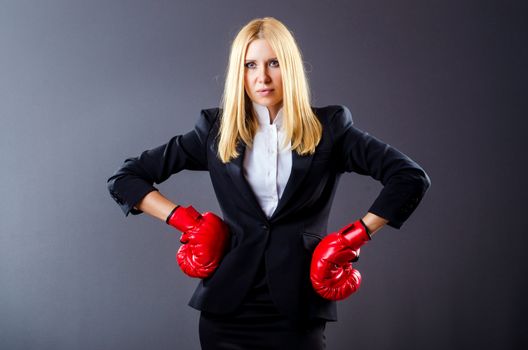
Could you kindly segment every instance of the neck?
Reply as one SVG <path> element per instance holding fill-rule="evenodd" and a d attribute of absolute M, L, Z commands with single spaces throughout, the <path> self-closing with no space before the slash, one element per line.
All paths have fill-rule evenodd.
<path fill-rule="evenodd" d="M 270 119 L 270 124 L 272 124 L 276 117 L 277 113 L 277 111 L 273 111 L 273 110 L 268 108 Z"/>
<path fill-rule="evenodd" d="M 282 105 L 271 106 L 267 106 L 261 105 L 255 102 L 253 102 L 252 101 L 254 110 L 257 114 L 258 119 L 260 124 L 272 124 L 274 123 L 281 112 Z"/>
<path fill-rule="evenodd" d="M 270 125 L 274 121 L 281 107 L 280 105 L 276 105 L 278 106 L 273 106 L 267 107 L 269 113 L 270 119 Z"/>

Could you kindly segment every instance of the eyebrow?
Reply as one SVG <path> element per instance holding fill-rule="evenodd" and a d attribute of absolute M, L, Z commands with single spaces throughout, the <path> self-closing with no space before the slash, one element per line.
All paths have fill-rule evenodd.
<path fill-rule="evenodd" d="M 246 57 L 245 62 L 252 61 L 256 61 L 256 59 L 248 58 L 247 59 Z M 273 60 L 277 60 L 277 57 L 272 58 L 268 59 L 268 62 Z"/>

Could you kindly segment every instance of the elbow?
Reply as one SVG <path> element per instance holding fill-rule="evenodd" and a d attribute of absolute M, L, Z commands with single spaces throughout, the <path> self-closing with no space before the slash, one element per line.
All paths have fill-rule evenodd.
<path fill-rule="evenodd" d="M 114 192 L 115 184 L 115 182 L 113 178 L 111 177 L 107 180 L 106 185 L 107 185 L 107 189 L 110 193 Z"/>
<path fill-rule="evenodd" d="M 117 180 L 115 176 L 111 176 L 107 181 L 107 189 L 109 192 L 111 196 L 119 205 L 123 205 L 125 203 L 119 194 L 119 193 L 116 187 L 116 180 Z"/>
<path fill-rule="evenodd" d="M 431 180 L 428 174 L 422 168 L 418 166 L 411 169 L 401 176 L 398 182 L 407 183 L 402 187 L 407 189 L 407 191 L 414 194 L 418 198 L 422 198 L 425 194 L 431 185 Z"/>
<path fill-rule="evenodd" d="M 107 179 L 106 186 L 107 184 L 107 189 L 112 196 L 115 192 L 116 194 L 115 176 L 111 176 L 111 177 Z"/>
<path fill-rule="evenodd" d="M 424 171 L 423 170 L 423 175 L 421 178 L 421 185 L 424 193 L 428 190 L 431 185 L 431 180 L 428 174 Z"/>

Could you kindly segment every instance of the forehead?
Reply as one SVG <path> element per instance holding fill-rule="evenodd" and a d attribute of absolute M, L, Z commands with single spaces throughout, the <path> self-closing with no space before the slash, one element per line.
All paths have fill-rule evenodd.
<path fill-rule="evenodd" d="M 277 56 L 266 39 L 257 39 L 249 43 L 246 53 L 246 60 L 251 60 L 264 59 L 273 58 Z"/>

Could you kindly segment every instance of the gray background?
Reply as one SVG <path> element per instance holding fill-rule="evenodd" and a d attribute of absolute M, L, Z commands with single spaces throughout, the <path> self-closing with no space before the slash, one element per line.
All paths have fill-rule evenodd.
<path fill-rule="evenodd" d="M 399 231 L 386 226 L 362 252 L 362 261 L 356 265 L 364 275 L 360 292 L 339 303 L 339 322 L 327 324 L 328 349 L 519 349 L 528 346 L 525 239 L 526 196 L 525 175 L 526 96 L 520 94 L 527 80 L 526 10 L 521 1 L 261 1 L 13 1 L 0 2 L 0 349 L 198 349 L 197 311 L 185 305 L 198 282 L 183 275 L 175 261 L 179 233 L 147 215 L 125 217 L 106 191 L 106 180 L 126 158 L 166 142 L 173 135 L 191 130 L 201 109 L 219 105 L 230 41 L 241 26 L 254 17 L 275 16 L 292 29 L 303 51 L 313 91 L 313 105 L 345 104 L 352 110 L 356 126 L 393 145 L 421 164 L 432 178 L 432 186 L 417 210 Z M 370 178 L 347 173 L 342 179 L 330 219 L 332 231 L 364 214 L 382 187 Z M 192 204 L 200 210 L 220 211 L 207 173 L 181 172 L 159 186 L 161 192 L 180 204 Z"/>

